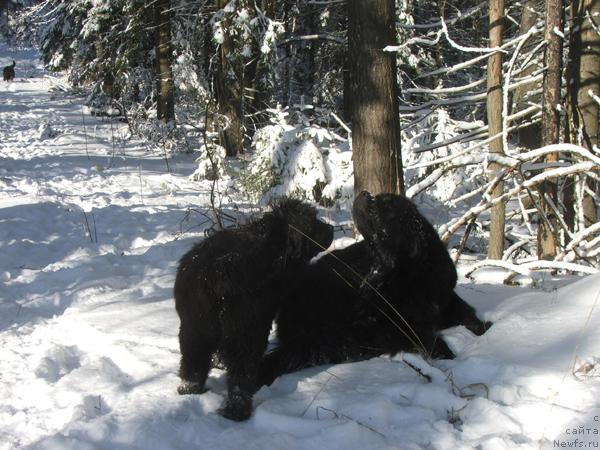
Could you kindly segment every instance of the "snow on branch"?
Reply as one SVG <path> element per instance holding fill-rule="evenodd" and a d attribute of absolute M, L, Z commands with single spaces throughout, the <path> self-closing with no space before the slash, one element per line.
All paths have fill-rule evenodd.
<path fill-rule="evenodd" d="M 501 52 L 506 53 L 507 51 L 500 48 L 478 47 L 469 47 L 458 44 L 450 35 L 448 30 L 446 22 L 442 16 L 439 23 L 440 29 L 434 33 L 435 39 L 428 39 L 421 37 L 414 37 L 399 45 L 390 46 L 386 46 L 383 50 L 387 52 L 396 52 L 404 48 L 415 44 L 419 44 L 429 46 L 434 46 L 438 44 L 442 36 L 444 36 L 451 47 L 463 52 L 472 53 L 492 53 Z"/>
<path fill-rule="evenodd" d="M 582 265 L 567 262 L 538 260 L 517 264 L 502 260 L 490 260 L 486 259 L 473 265 L 465 275 L 468 278 L 472 278 L 474 273 L 479 270 L 485 268 L 500 268 L 509 272 L 505 280 L 506 281 L 514 276 L 514 274 L 525 276 L 531 276 L 533 271 L 540 270 L 565 271 L 574 273 L 593 274 L 598 273 L 598 269 Z"/>
<path fill-rule="evenodd" d="M 513 68 L 524 44 L 535 34 L 538 32 L 537 28 L 533 25 L 526 33 L 522 35 L 522 39 L 518 43 L 508 64 L 508 66 L 503 77 L 504 79 L 504 88 L 502 94 L 503 101 L 502 102 L 502 119 L 503 123 L 502 128 L 502 141 L 503 153 L 508 153 L 508 121 L 509 99 L 509 93 L 511 86 L 510 82 L 512 74 Z"/>
<path fill-rule="evenodd" d="M 412 152 L 419 153 L 430 151 L 442 147 L 446 147 L 457 142 L 466 143 L 488 133 L 489 128 L 487 125 L 478 128 L 468 133 L 461 134 L 446 140 L 423 146 L 411 149 Z M 507 122 L 510 123 L 528 116 L 529 115 L 540 110 L 540 105 L 534 105 L 507 117 Z M 467 149 L 462 154 L 470 152 L 487 144 L 498 137 L 499 135 L 492 136 L 485 140 L 480 142 L 473 147 Z M 431 161 L 424 164 L 428 165 L 433 165 L 441 161 Z M 509 131 L 513 130 L 515 128 L 510 128 Z M 418 167 L 426 167 L 422 165 Z"/>
<path fill-rule="evenodd" d="M 442 19 L 434 24 L 406 26 L 405 29 L 425 29 L 425 33 L 405 40 L 403 45 L 386 47 L 385 51 L 401 51 L 403 56 L 412 45 L 418 47 L 420 52 L 431 52 L 426 47 L 437 45 L 451 50 L 448 66 L 429 71 L 416 70 L 403 91 L 405 102 L 399 109 L 406 122 L 401 131 L 407 138 L 404 167 L 407 181 L 406 197 L 416 199 L 421 196 L 424 204 L 443 205 L 449 208 L 461 208 L 459 217 L 448 212 L 451 219 L 439 229 L 442 240 L 447 244 L 454 235 L 459 235 L 457 259 L 465 248 L 478 253 L 485 247 L 490 224 L 490 208 L 501 202 L 506 204 L 506 249 L 503 255 L 504 265 L 510 273 L 528 274 L 535 270 L 563 270 L 582 273 L 594 273 L 600 266 L 600 225 L 588 226 L 583 211 L 583 199 L 591 197 L 600 202 L 599 196 L 588 185 L 590 180 L 600 179 L 600 151 L 595 147 L 591 150 L 572 144 L 557 144 L 531 150 L 517 147 L 510 138 L 516 130 L 530 129 L 541 121 L 541 107 L 537 98 L 540 93 L 544 69 L 541 55 L 546 44 L 542 36 L 543 27 L 537 24 L 522 34 L 495 48 L 460 45 L 450 35 L 449 22 Z M 505 54 L 502 79 L 502 130 L 490 137 L 488 126 L 468 118 L 479 117 L 487 96 L 484 73 L 489 56 L 497 52 Z M 557 219 L 552 221 L 552 232 L 556 234 L 559 254 L 553 262 L 515 264 L 536 258 L 538 228 L 541 223 L 550 223 L 547 211 Z M 571 197 L 557 199 L 540 193 L 539 186 L 548 181 L 554 183 L 561 194 L 569 189 Z M 489 142 L 500 137 L 505 155 L 489 154 Z M 485 177 L 492 161 L 501 168 L 490 181 Z M 503 195 L 492 199 L 491 192 L 503 180 Z M 511 92 L 517 91 L 518 105 L 511 110 Z M 560 156 L 557 162 L 547 163 L 544 157 L 555 153 Z M 600 105 L 600 93 L 588 92 L 589 96 Z M 463 61 L 457 60 L 456 53 L 465 55 Z M 434 78 L 433 87 L 427 79 Z"/>
<path fill-rule="evenodd" d="M 471 90 L 486 83 L 486 79 L 481 79 L 474 82 L 461 86 L 456 86 L 444 88 L 438 88 L 434 89 L 426 88 L 409 88 L 402 91 L 406 94 L 418 94 L 440 96 L 448 94 L 453 94 Z"/>
<path fill-rule="evenodd" d="M 276 45 L 282 46 L 295 41 L 320 40 L 328 40 L 340 44 L 346 44 L 346 40 L 337 36 L 329 34 L 310 34 L 312 35 L 307 35 L 293 36 L 289 38 L 283 40 Z"/>
<path fill-rule="evenodd" d="M 456 24 L 458 22 L 471 17 L 481 11 L 487 6 L 487 2 L 482 2 L 477 5 L 472 7 L 463 13 L 459 11 L 459 12 L 456 16 L 446 20 L 446 23 L 452 25 Z M 441 22 L 430 22 L 432 23 L 420 24 L 402 24 L 398 25 L 399 28 L 412 30 L 419 29 L 423 29 L 438 28 L 441 26 Z"/>
<path fill-rule="evenodd" d="M 462 216 L 446 225 L 442 231 L 442 241 L 447 242 L 451 235 L 470 221 L 500 202 L 505 202 L 515 197 L 524 190 L 528 190 L 547 180 L 586 172 L 594 169 L 598 170 L 598 166 L 591 161 L 585 161 L 566 167 L 555 168 L 546 170 L 519 184 L 501 196 L 491 199 L 484 196 L 478 205 L 471 208 Z M 516 166 L 506 169 L 500 177 L 505 178 L 509 173 L 515 170 L 518 166 Z"/>
<path fill-rule="evenodd" d="M 533 35 L 541 34 L 541 30 L 536 28 L 531 34 L 526 33 L 504 43 L 501 47 L 483 55 L 478 56 L 467 61 L 452 66 L 431 71 L 417 76 L 416 79 L 426 78 L 443 74 L 447 74 L 459 71 L 469 67 L 471 67 L 489 58 L 490 54 L 499 51 L 505 52 L 506 50 L 518 45 L 518 43 L 526 39 L 528 39 Z M 399 48 L 395 48 L 389 45 L 385 50 L 390 51 L 399 50 Z"/>
<path fill-rule="evenodd" d="M 600 165 L 600 156 L 598 156 L 581 146 L 567 143 L 559 143 L 550 145 L 524 153 L 515 155 L 515 158 L 523 161 L 535 159 L 551 153 L 563 152 L 576 154 L 583 158 L 588 159 L 597 165 Z"/>
<path fill-rule="evenodd" d="M 449 106 L 467 103 L 483 102 L 487 98 L 487 94 L 486 90 L 481 92 L 469 95 L 465 95 L 458 97 L 454 97 L 438 100 L 433 100 L 413 106 L 401 106 L 399 111 L 403 112 L 418 111 L 430 108 L 434 106 Z M 533 82 L 540 81 L 542 78 L 542 74 L 528 77 L 521 80 L 508 86 L 509 92 L 523 85 L 529 84 Z M 417 92 L 416 90 L 411 92 Z"/>
<path fill-rule="evenodd" d="M 482 53 L 496 53 L 498 52 L 507 53 L 507 51 L 497 47 L 491 48 L 488 47 L 484 48 L 467 47 L 459 44 L 451 38 L 445 21 L 443 17 L 441 17 L 440 20 L 441 25 L 443 34 L 450 45 L 456 49 L 463 52 Z"/>
<path fill-rule="evenodd" d="M 588 241 L 589 238 L 599 233 L 600 233 L 600 221 L 586 228 L 572 237 L 572 239 L 562 252 L 559 253 L 556 258 L 557 261 L 572 260 L 577 256 L 574 252 L 577 247 L 581 247 L 585 251 L 595 251 L 594 257 L 596 256 L 598 251 L 598 245 L 600 240 L 600 236 L 591 241 Z"/>

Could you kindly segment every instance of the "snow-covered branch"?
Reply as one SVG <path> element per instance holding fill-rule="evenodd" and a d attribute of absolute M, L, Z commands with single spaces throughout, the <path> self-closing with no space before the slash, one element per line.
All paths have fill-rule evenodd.
<path fill-rule="evenodd" d="M 485 268 L 499 268 L 504 269 L 509 273 L 507 277 L 508 278 L 515 274 L 526 276 L 530 276 L 534 270 L 559 270 L 577 273 L 592 274 L 598 273 L 598 269 L 592 268 L 588 266 L 566 262 L 538 260 L 517 264 L 502 260 L 489 260 L 487 259 L 474 264 L 465 275 L 467 278 L 471 278 L 476 271 Z"/>
<path fill-rule="evenodd" d="M 430 151 L 442 147 L 446 147 L 457 142 L 466 143 L 488 133 L 489 128 L 487 125 L 476 129 L 468 133 L 461 134 L 446 140 L 423 146 L 411 149 L 412 152 L 419 153 Z M 540 106 L 534 105 L 507 117 L 507 122 L 510 123 L 528 116 L 540 110 Z M 470 152 L 487 144 L 498 137 L 499 135 L 489 137 L 483 141 L 479 141 L 476 145 L 465 150 L 461 155 Z M 444 161 L 440 160 L 429 161 L 418 166 L 411 167 L 411 168 L 431 166 Z M 510 131 L 518 127 L 513 127 L 508 130 Z"/>
<path fill-rule="evenodd" d="M 428 77 L 456 72 L 480 63 L 488 59 L 491 53 L 486 53 L 486 54 L 478 56 L 467 61 L 457 64 L 453 66 L 434 70 L 417 76 L 416 79 L 428 78 Z M 511 48 L 517 46 L 522 41 L 529 38 L 534 35 L 541 33 L 541 30 L 537 29 L 530 34 L 526 33 L 506 42 L 499 48 L 493 51 L 506 51 Z"/>
<path fill-rule="evenodd" d="M 469 95 L 465 95 L 458 97 L 452 97 L 445 99 L 433 100 L 413 106 L 402 105 L 400 109 L 402 113 L 421 111 L 419 110 L 429 109 L 435 106 L 449 107 L 449 106 L 467 103 L 483 102 L 487 98 L 487 94 L 486 90 L 481 92 Z M 508 87 L 508 91 L 512 91 L 521 86 L 536 82 L 541 81 L 543 74 L 539 74 L 534 76 L 528 77 L 511 84 Z M 407 92 L 418 93 L 418 90 L 407 90 Z M 422 90 L 420 92 L 428 92 Z"/>
<path fill-rule="evenodd" d="M 480 4 L 476 5 L 464 12 L 461 12 L 455 16 L 449 19 L 446 19 L 446 23 L 451 25 L 455 24 L 460 21 L 471 17 L 475 15 L 481 11 L 487 6 L 487 2 L 481 2 Z M 441 27 L 441 22 L 437 21 L 429 23 L 421 24 L 402 24 L 398 25 L 399 28 L 408 30 L 425 29 L 437 28 Z"/>
<path fill-rule="evenodd" d="M 523 190 L 532 188 L 549 179 L 581 173 L 594 169 L 596 166 L 592 161 L 585 161 L 566 167 L 556 168 L 547 170 L 523 182 L 501 196 L 489 200 L 484 199 L 477 205 L 468 210 L 463 216 L 453 221 L 445 227 L 442 236 L 442 240 L 447 242 L 451 235 L 453 234 L 470 220 L 479 215 L 493 206 L 501 202 L 505 202 L 519 194 Z"/>

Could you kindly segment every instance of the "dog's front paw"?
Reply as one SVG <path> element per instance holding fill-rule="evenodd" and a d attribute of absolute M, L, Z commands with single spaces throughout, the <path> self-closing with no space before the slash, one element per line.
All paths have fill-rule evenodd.
<path fill-rule="evenodd" d="M 252 408 L 252 396 L 249 392 L 242 390 L 235 386 L 234 388 L 229 390 L 227 398 L 223 407 L 218 410 L 219 414 L 228 419 L 236 421 L 242 421 L 246 420 L 251 416 Z"/>
<path fill-rule="evenodd" d="M 222 416 L 228 419 L 235 421 L 244 421 L 248 419 L 251 415 L 252 409 L 252 405 L 251 401 L 246 403 L 233 403 L 227 402 L 223 407 L 218 410 L 218 413 Z"/>
<path fill-rule="evenodd" d="M 178 394 L 183 395 L 188 395 L 201 394 L 207 391 L 202 384 L 197 382 L 187 381 L 183 381 L 177 388 Z"/>

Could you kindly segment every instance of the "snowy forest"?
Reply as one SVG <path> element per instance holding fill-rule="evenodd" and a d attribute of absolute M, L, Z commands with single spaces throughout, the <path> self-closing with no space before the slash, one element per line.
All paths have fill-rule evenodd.
<path fill-rule="evenodd" d="M 33 449 L 340 449 L 510 449 L 597 448 L 600 444 L 600 333 L 597 304 L 600 299 L 600 0 L 438 0 L 0 0 L 0 66 L 4 68 L 0 99 L 0 358 L 4 365 L 0 378 L 0 450 Z M 431 224 L 458 275 L 450 290 L 478 322 L 442 318 L 435 331 L 448 353 L 414 352 L 407 347 L 354 355 L 344 346 L 347 358 L 313 358 L 312 364 L 292 366 L 251 394 L 248 415 L 232 419 L 221 410 L 232 397 L 226 361 L 212 360 L 204 390 L 185 384 L 181 311 L 173 303 L 175 281 L 182 271 L 186 252 L 228 230 L 245 229 L 285 198 L 299 199 L 312 207 L 334 233 L 308 267 L 328 264 L 327 256 L 366 242 L 374 253 L 389 231 L 386 227 L 369 237 L 373 223 L 359 215 L 388 193 L 418 208 L 413 219 L 420 232 Z M 426 295 L 442 288 L 444 271 L 434 264 L 416 278 L 409 274 L 386 292 L 376 255 L 354 290 L 366 298 Z M 362 310 L 333 302 L 343 290 L 324 284 L 280 281 L 277 289 L 289 288 L 327 316 L 326 301 L 365 322 L 379 323 Z M 340 332 L 334 325 L 312 332 L 333 347 Z M 270 333 L 269 352 L 285 344 L 277 324 Z M 249 260 L 252 276 L 236 278 L 250 284 L 261 278 L 258 260 Z M 215 258 L 225 274 L 240 270 Z M 384 309 L 385 319 L 398 328 L 394 314 Z M 334 273 L 349 286 L 343 270 Z M 303 319 L 292 307 L 292 321 Z"/>
<path fill-rule="evenodd" d="M 594 150 L 598 137 L 598 79 L 600 68 L 594 2 L 512 2 L 506 3 L 293 1 L 172 1 L 153 2 L 119 1 L 43 1 L 6 15 L 12 19 L 7 31 L 16 37 L 40 43 L 42 59 L 49 70 L 67 72 L 70 85 L 87 91 L 87 103 L 95 114 L 124 118 L 132 134 L 149 140 L 167 156 L 175 152 L 199 152 L 197 179 L 233 179 L 251 200 L 291 194 L 329 207 L 349 199 L 362 190 L 403 193 L 418 203 L 429 203 L 438 213 L 441 238 L 460 253 L 473 251 L 510 264 L 539 265 L 538 260 L 552 260 L 557 268 L 573 263 L 598 267 L 598 157 Z M 228 195 L 222 183 L 215 188 L 217 198 Z"/>

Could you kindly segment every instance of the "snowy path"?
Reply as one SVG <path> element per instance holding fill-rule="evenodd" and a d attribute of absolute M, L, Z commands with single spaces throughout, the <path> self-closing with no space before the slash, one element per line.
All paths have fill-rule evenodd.
<path fill-rule="evenodd" d="M 215 414 L 225 390 L 223 373 L 214 369 L 209 380 L 210 391 L 200 396 L 176 396 L 178 358 L 177 319 L 170 295 L 177 261 L 200 233 L 175 240 L 187 207 L 206 204 L 206 191 L 186 178 L 194 169 L 192 157 L 180 156 L 170 162 L 174 174 L 167 174 L 164 161 L 133 142 L 112 144 L 123 125 L 86 117 L 84 129 L 80 99 L 48 90 L 53 83 L 34 62 L 35 52 L 0 47 L 0 64 L 17 59 L 17 82 L 0 86 L 0 398 L 0 450 L 33 449 L 284 449 L 529 449 L 573 446 L 576 438 L 588 448 L 598 448 L 600 423 L 600 335 L 598 302 L 600 276 L 590 276 L 561 289 L 534 290 L 467 283 L 459 291 L 496 325 L 480 339 L 460 328 L 447 331 L 448 340 L 458 354 L 457 360 L 437 362 L 435 369 L 412 354 L 312 369 L 285 376 L 257 393 L 254 414 L 248 422 L 237 425 Z M 38 127 L 47 120 L 57 136 L 42 139 Z M 431 381 L 406 365 L 405 360 L 421 368 Z"/>
<path fill-rule="evenodd" d="M 164 160 L 148 155 L 146 150 L 131 143 L 113 146 L 113 132 L 118 136 L 123 125 L 86 117 L 83 125 L 81 99 L 50 91 L 53 81 L 37 67 L 32 52 L 22 51 L 10 56 L 17 60 L 17 82 L 0 87 L 0 261 L 2 288 L 0 296 L 0 353 L 3 363 L 0 388 L 0 448 L 20 448 L 63 429 L 67 424 L 104 416 L 117 407 L 119 415 L 138 415 L 141 429 L 148 424 L 140 411 L 140 403 L 163 405 L 166 399 L 180 402 L 173 394 L 178 356 L 176 336 L 178 322 L 171 300 L 174 267 L 179 256 L 190 246 L 191 238 L 174 241 L 187 207 L 203 200 L 199 187 L 189 182 L 185 175 L 193 171 L 193 159 L 184 157 L 170 163 L 177 175 L 168 175 Z M 41 139 L 39 127 L 46 120 L 57 137 Z"/>

